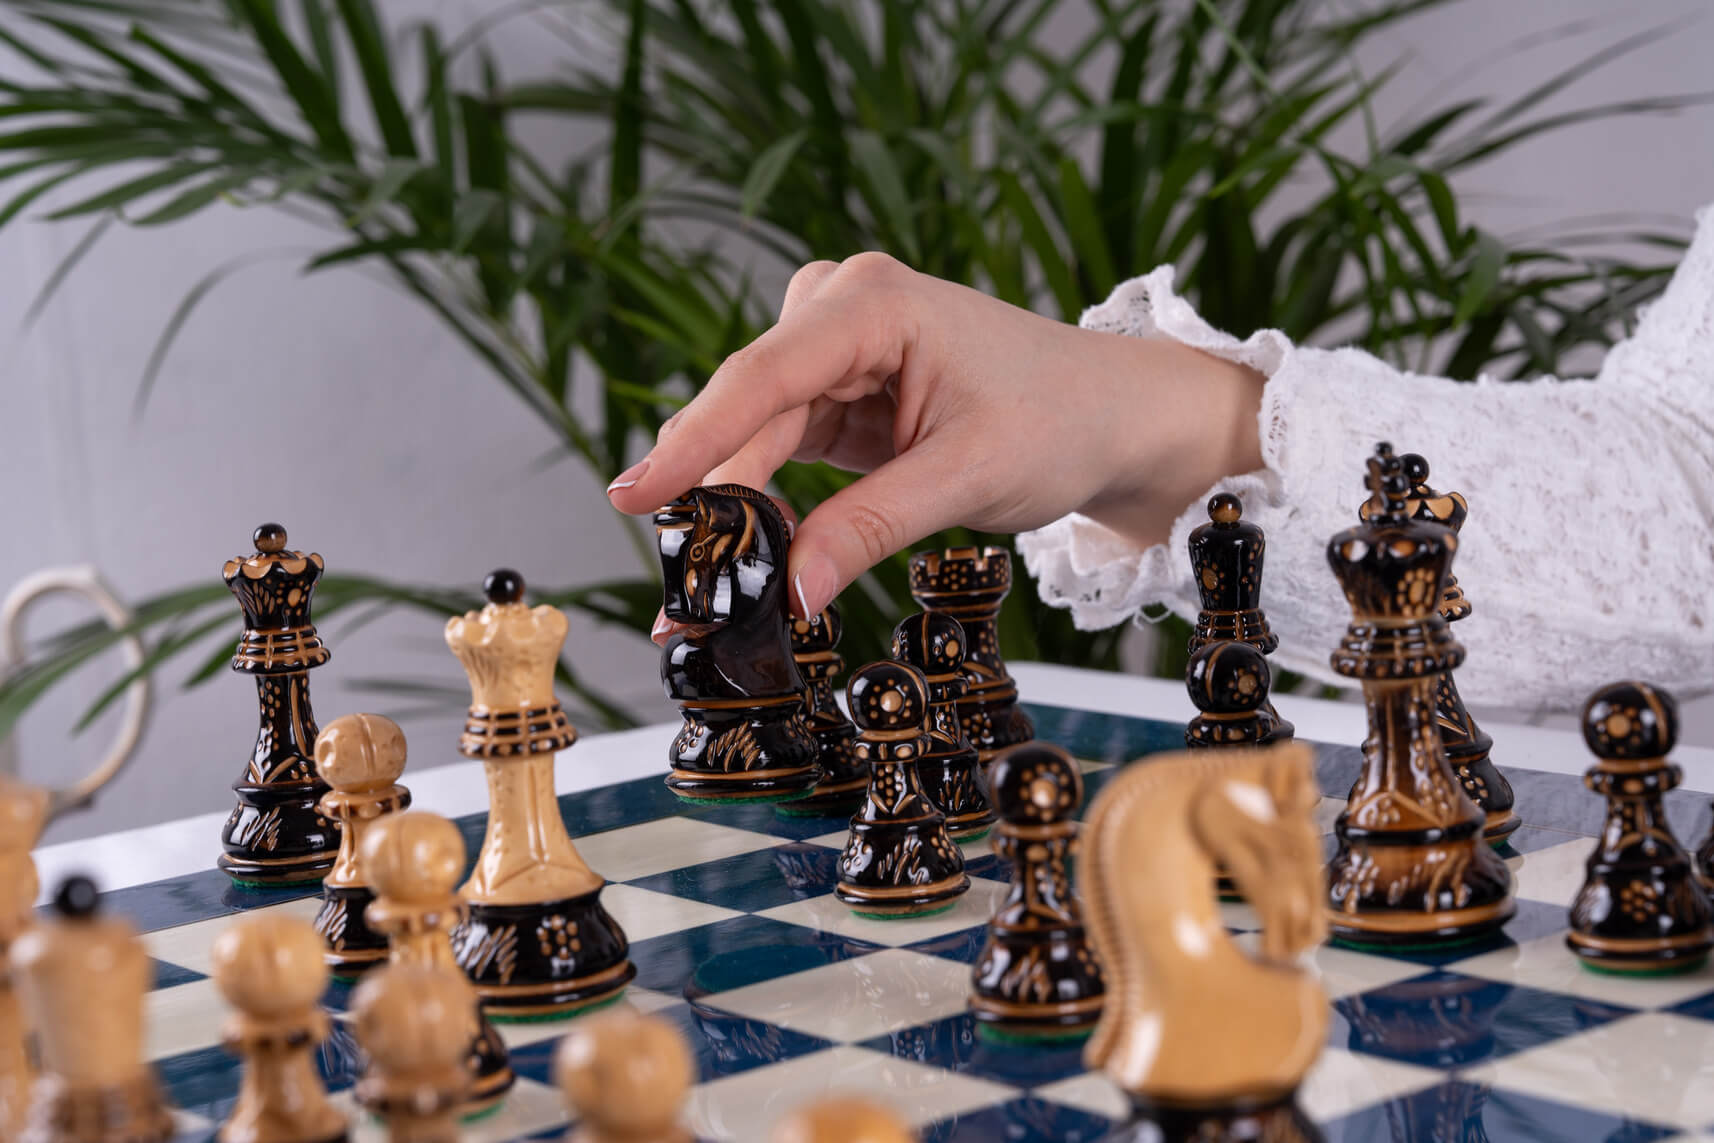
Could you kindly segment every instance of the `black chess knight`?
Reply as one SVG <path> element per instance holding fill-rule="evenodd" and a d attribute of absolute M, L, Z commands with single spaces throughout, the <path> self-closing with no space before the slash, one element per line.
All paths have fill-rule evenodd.
<path fill-rule="evenodd" d="M 961 670 L 965 658 L 966 634 L 958 621 L 945 614 L 925 611 L 906 618 L 895 627 L 891 647 L 892 657 L 923 672 L 929 691 L 928 747 L 917 762 L 924 788 L 946 816 L 947 828 L 956 841 L 972 841 L 986 834 L 996 818 L 982 787 L 979 753 L 964 737 L 954 703 L 967 689 Z"/>
<path fill-rule="evenodd" d="M 808 712 L 806 721 L 817 743 L 822 778 L 807 798 L 782 804 L 778 811 L 786 815 L 825 815 L 848 814 L 860 804 L 868 782 L 868 769 L 855 758 L 856 728 L 839 707 L 835 698 L 834 680 L 843 668 L 843 660 L 836 650 L 843 630 L 838 605 L 831 603 L 814 617 L 791 619 L 791 640 L 794 660 L 805 682 Z"/>
<path fill-rule="evenodd" d="M 1221 492 L 1210 499 L 1207 508 L 1210 520 L 1191 531 L 1188 548 L 1201 606 L 1187 650 L 1192 654 L 1210 643 L 1232 641 L 1246 643 L 1264 655 L 1271 654 L 1279 644 L 1260 605 L 1266 542 L 1262 528 L 1242 519 L 1242 503 L 1236 495 Z M 1262 709 L 1269 723 L 1270 742 L 1293 738 L 1294 726 L 1279 716 L 1270 699 L 1265 695 Z"/>
<path fill-rule="evenodd" d="M 971 1009 L 979 1025 L 999 1034 L 1027 1039 L 1086 1036 L 1100 1016 L 1105 988 L 1101 968 L 1088 939 L 1068 871 L 1075 849 L 1083 786 L 1077 763 L 1058 746 L 1028 743 L 1000 753 L 992 764 L 989 777 L 999 820 L 993 850 L 1013 867 L 1010 889 L 989 924 L 985 943 L 974 970 Z"/>
<path fill-rule="evenodd" d="M 665 617 L 689 627 L 670 636 L 662 650 L 662 677 L 668 696 L 679 702 L 686 722 L 668 750 L 672 769 L 666 784 L 680 797 L 693 801 L 784 801 L 806 797 L 821 778 L 818 743 L 805 719 L 805 684 L 794 659 L 789 630 L 786 568 L 788 537 L 779 509 L 767 495 L 740 485 L 697 487 L 656 512 L 655 523 L 663 576 Z"/>
<path fill-rule="evenodd" d="M 1683 772 L 1666 758 L 1676 743 L 1679 713 L 1670 695 L 1644 682 L 1622 682 L 1605 686 L 1592 695 L 1583 712 L 1584 739 L 1599 761 L 1585 775 L 1585 784 L 1607 800 L 1606 822 L 1586 866 L 1586 881 L 1572 902 L 1567 946 L 1588 966 L 1608 972 L 1642 974 L 1691 971 L 1703 965 L 1714 942 L 1710 905 L 1688 855 L 1670 829 L 1661 797 L 1680 783 Z"/>
<path fill-rule="evenodd" d="M 319 801 L 330 788 L 318 773 L 312 757 L 318 730 L 310 701 L 308 673 L 331 657 L 311 621 L 311 600 L 324 566 L 321 555 L 288 550 L 286 529 L 270 522 L 254 530 L 255 553 L 228 560 L 222 576 L 242 608 L 246 627 L 231 665 L 233 670 L 255 676 L 260 710 L 260 730 L 243 774 L 233 786 L 238 801 L 223 829 L 219 867 L 238 884 L 275 887 L 317 882 L 333 867 L 340 840 L 340 828 L 320 812 Z"/>
<path fill-rule="evenodd" d="M 1011 587 L 1010 552 L 1000 547 L 977 548 L 972 547 L 914 554 L 908 565 L 911 596 L 926 610 L 950 615 L 964 627 L 967 644 L 963 670 L 968 690 L 955 702 L 965 737 L 976 747 L 984 764 L 1000 749 L 1034 739 L 1034 727 L 1027 713 L 1019 705 L 1017 688 L 1000 654 L 997 619 L 1002 604 Z"/>
<path fill-rule="evenodd" d="M 1479 727 L 1461 699 L 1451 670 L 1438 677 L 1435 695 L 1436 716 L 1448 758 L 1466 791 L 1486 815 L 1484 835 L 1491 844 L 1500 844 L 1523 824 L 1514 812 L 1514 794 L 1508 781 L 1489 758 L 1493 739 Z M 1427 484 L 1430 473 L 1427 461 L 1418 454 L 1405 454 L 1399 459 L 1411 488 L 1407 504 L 1414 518 L 1438 522 L 1459 533 L 1467 517 L 1469 504 L 1459 492 L 1439 493 Z M 1455 575 L 1448 574 L 1438 611 L 1449 624 L 1464 619 L 1473 611 Z M 1368 501 L 1362 511 L 1370 511 Z"/>
<path fill-rule="evenodd" d="M 917 669 L 894 660 L 867 664 L 852 677 L 847 693 L 852 717 L 861 732 L 856 754 L 873 769 L 863 805 L 851 819 L 847 841 L 840 858 L 835 897 L 861 915 L 884 919 L 938 912 L 950 907 L 970 886 L 961 851 L 947 831 L 944 815 L 923 789 L 916 762 L 930 746 L 926 728 L 929 701 L 926 681 Z"/>

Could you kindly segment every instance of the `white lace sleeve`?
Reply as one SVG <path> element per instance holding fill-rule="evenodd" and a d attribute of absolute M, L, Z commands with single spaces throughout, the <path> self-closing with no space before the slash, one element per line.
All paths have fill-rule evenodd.
<path fill-rule="evenodd" d="M 1083 317 L 1085 327 L 1144 337 L 1170 338 L 1255 368 L 1267 378 L 1259 417 L 1264 469 L 1211 488 L 1236 493 L 1269 538 L 1262 601 L 1280 641 L 1276 664 L 1336 683 L 1326 664 L 1350 614 L 1324 556 L 1329 537 L 1354 523 L 1366 458 L 1378 439 L 1429 458 L 1435 488 L 1462 491 L 1471 502 L 1455 569 L 1475 610 L 1456 630 L 1470 654 L 1457 679 L 1469 702 L 1517 707 L 1570 707 L 1614 677 L 1643 677 L 1688 695 L 1714 686 L 1714 213 L 1711 207 L 1666 292 L 1644 315 L 1634 336 L 1610 351 L 1596 380 L 1457 383 L 1398 371 L 1365 352 L 1297 347 L 1275 330 L 1242 341 L 1213 329 L 1173 292 L 1171 266 L 1125 283 Z M 1045 601 L 1068 609 L 1085 630 L 1114 625 L 1157 603 L 1191 619 L 1198 608 L 1186 553 L 1188 533 L 1206 517 L 1199 502 L 1176 521 L 1169 544 L 1141 549 L 1088 518 L 1073 514 L 1017 539 Z"/>

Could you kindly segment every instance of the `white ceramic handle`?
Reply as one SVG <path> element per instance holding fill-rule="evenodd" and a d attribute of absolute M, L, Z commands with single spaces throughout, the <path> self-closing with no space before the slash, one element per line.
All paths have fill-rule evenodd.
<path fill-rule="evenodd" d="M 121 604 L 92 566 L 47 569 L 21 580 L 0 605 L 0 679 L 23 664 L 23 616 L 31 604 L 45 596 L 61 592 L 78 595 L 95 606 L 112 629 L 120 630 L 132 623 L 133 615 Z M 125 715 L 117 737 L 98 767 L 73 785 L 50 792 L 49 817 L 87 803 L 96 792 L 115 776 L 136 749 L 146 725 L 152 703 L 150 679 L 144 674 L 127 686 Z M 144 645 L 135 633 L 121 635 L 130 669 L 141 667 L 147 654 Z M 19 776 L 15 749 L 9 739 L 0 739 L 0 775 Z"/>

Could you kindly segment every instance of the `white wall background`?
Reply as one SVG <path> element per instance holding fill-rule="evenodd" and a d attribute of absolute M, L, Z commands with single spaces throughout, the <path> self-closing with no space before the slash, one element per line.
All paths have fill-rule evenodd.
<path fill-rule="evenodd" d="M 537 465 L 552 441 L 421 308 L 355 271 L 299 277 L 289 259 L 260 263 L 216 291 L 191 320 L 143 417 L 131 416 L 136 380 L 155 337 L 180 297 L 207 269 L 239 252 L 303 246 L 322 237 L 274 214 L 217 210 L 162 231 L 112 231 L 33 327 L 19 328 L 34 291 L 80 234 L 71 226 L 28 223 L 0 232 L 0 586 L 46 565 L 93 562 L 130 599 L 218 573 L 225 558 L 249 551 L 249 531 L 265 519 L 286 523 L 294 545 L 321 551 L 330 567 L 432 583 L 477 582 L 489 568 L 510 564 L 542 584 L 569 584 L 640 572 L 596 479 L 573 464 Z M 1675 33 L 1555 98 L 1548 107 L 1567 109 L 1618 98 L 1708 89 L 1714 20 L 1699 0 L 1653 0 L 1616 9 L 1600 0 L 1497 4 L 1473 0 L 1401 25 L 1362 62 L 1370 69 L 1401 58 L 1406 70 L 1381 97 L 1381 118 L 1451 91 L 1513 96 L 1606 43 L 1660 22 L 1684 21 Z M 1600 123 L 1536 142 L 1472 173 L 1461 185 L 1478 220 L 1504 234 L 1547 220 L 1619 211 L 1682 220 L 1714 196 L 1714 110 L 1703 108 L 1671 117 Z M 181 665 L 164 673 L 155 723 L 134 766 L 93 811 L 56 826 L 57 840 L 224 807 L 255 733 L 252 684 L 230 675 L 187 693 Z M 401 616 L 342 639 L 338 621 L 322 625 L 335 656 L 311 684 L 321 718 L 395 704 L 353 689 L 352 680 L 383 675 L 462 683 L 435 624 Z M 117 668 L 116 655 L 78 674 L 27 720 L 19 739 L 26 774 L 48 780 L 95 756 L 100 730 L 68 740 L 77 711 Z M 574 619 L 570 643 L 575 659 L 614 696 L 650 717 L 666 718 L 653 648 L 635 635 Z M 418 767 L 453 760 L 458 711 L 403 716 Z M 513 24 L 498 46 L 513 79 L 552 68 L 561 44 Z M 389 0 L 388 15 L 402 21 L 427 15 L 461 27 L 486 4 Z M 1694 739 L 1714 743 L 1714 717 L 1705 703 L 1694 717 Z M 44 608 L 32 630 L 48 632 L 76 609 Z M 1525 49 L 1517 44 L 1554 26 L 1572 31 Z"/>

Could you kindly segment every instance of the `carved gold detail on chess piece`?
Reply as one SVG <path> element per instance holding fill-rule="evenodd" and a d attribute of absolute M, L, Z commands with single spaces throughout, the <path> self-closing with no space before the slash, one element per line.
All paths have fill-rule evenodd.
<path fill-rule="evenodd" d="M 1319 799 L 1310 748 L 1296 743 L 1250 751 L 1202 751 L 1160 756 L 1125 769 L 1100 793 L 1088 818 L 1085 855 L 1079 869 L 1089 929 L 1107 980 L 1107 1004 L 1084 1055 L 1089 1066 L 1105 1071 L 1133 1100 L 1133 1119 L 1115 1138 L 1187 1143 L 1192 1140 L 1320 1139 L 1292 1097 L 1322 1048 L 1329 1019 L 1325 992 L 1297 959 L 1326 935 L 1320 838 L 1311 814 Z M 1261 941 L 1254 955 L 1240 948 L 1223 927 L 1214 890 L 1216 865 L 1227 868 L 1262 919 Z"/>

